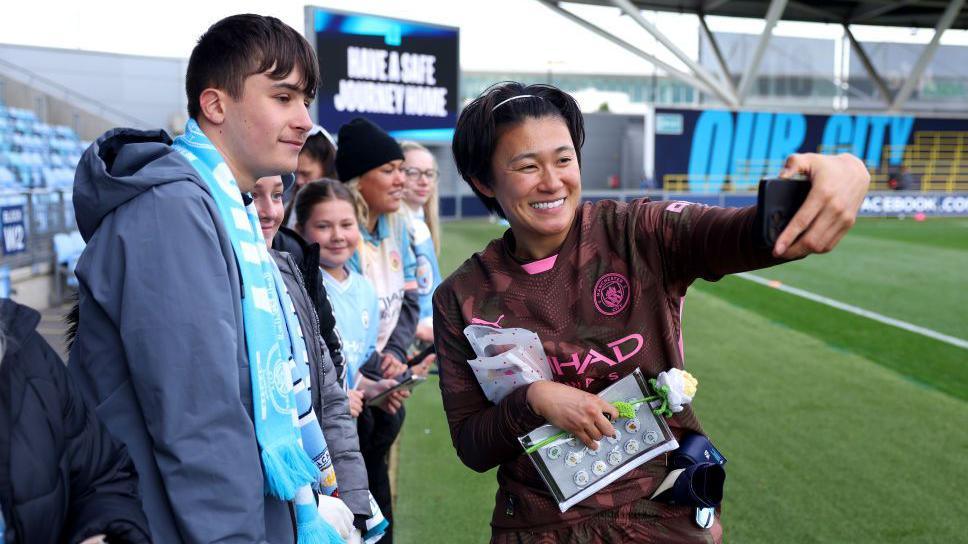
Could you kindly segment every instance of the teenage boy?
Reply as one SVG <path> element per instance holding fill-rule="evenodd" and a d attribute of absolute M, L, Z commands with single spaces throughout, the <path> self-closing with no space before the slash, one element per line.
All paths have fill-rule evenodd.
<path fill-rule="evenodd" d="M 220 20 L 201 37 L 190 58 L 186 76 L 189 120 L 185 136 L 174 142 L 161 130 L 114 129 L 104 134 L 85 152 L 75 176 L 74 200 L 77 222 L 88 245 L 78 264 L 79 320 L 69 366 L 111 432 L 126 444 L 139 472 L 144 503 L 154 542 L 295 542 L 297 522 L 311 514 L 297 494 L 294 506 L 271 495 L 288 498 L 308 489 L 314 460 L 301 449 L 298 424 L 290 417 L 299 388 L 291 383 L 286 361 L 298 360 L 295 338 L 286 324 L 283 292 L 279 292 L 261 251 L 243 238 L 259 234 L 238 194 L 251 192 L 258 178 L 292 172 L 312 122 L 307 111 L 318 84 L 318 67 L 312 47 L 294 30 L 273 17 L 239 15 Z M 365 517 L 370 513 L 365 500 L 353 513 Z"/>

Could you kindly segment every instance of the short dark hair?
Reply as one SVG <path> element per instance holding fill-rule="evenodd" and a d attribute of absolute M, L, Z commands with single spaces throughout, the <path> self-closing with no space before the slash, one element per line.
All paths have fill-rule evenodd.
<path fill-rule="evenodd" d="M 327 136 L 321 132 L 319 132 L 308 137 L 300 153 L 308 155 L 312 159 L 316 161 L 322 166 L 323 176 L 331 178 L 337 178 L 336 165 L 336 148 Z"/>
<path fill-rule="evenodd" d="M 267 76 L 276 80 L 285 79 L 297 67 L 301 69 L 302 77 L 299 85 L 310 100 L 315 98 L 319 80 L 319 68 L 315 53 L 309 43 L 295 30 L 275 17 L 250 14 L 241 14 L 227 17 L 215 23 L 201 36 L 190 56 L 186 74 L 186 88 L 189 116 L 197 119 L 200 114 L 200 95 L 207 87 L 223 90 L 236 100 L 241 99 L 245 78 L 272 70 Z"/>
<path fill-rule="evenodd" d="M 452 145 L 456 166 L 461 176 L 490 211 L 495 211 L 503 217 L 504 213 L 496 199 L 483 195 L 470 180 L 474 177 L 487 186 L 491 186 L 493 179 L 491 161 L 497 142 L 498 132 L 501 127 L 520 123 L 527 119 L 538 119 L 548 117 L 560 118 L 567 125 L 576 153 L 579 166 L 581 165 L 581 150 L 584 140 L 583 118 L 575 98 L 554 86 L 542 84 L 523 85 L 517 82 L 507 81 L 492 85 L 465 107 L 458 118 Z M 531 97 L 508 100 L 523 95 L 531 95 Z"/>

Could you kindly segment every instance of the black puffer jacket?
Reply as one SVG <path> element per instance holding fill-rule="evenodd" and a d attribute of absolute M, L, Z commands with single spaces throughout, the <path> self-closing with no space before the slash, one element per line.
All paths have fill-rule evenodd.
<path fill-rule="evenodd" d="M 319 332 L 325 343 L 337 372 L 338 377 L 341 382 L 345 373 L 341 341 L 330 302 L 327 295 L 319 268 L 319 244 L 308 244 L 298 233 L 283 226 L 272 240 L 272 249 L 290 254 L 295 261 L 303 277 L 306 290 L 315 307 L 320 326 Z"/>
<path fill-rule="evenodd" d="M 291 255 L 272 249 L 271 254 L 278 266 L 283 280 L 289 292 L 300 324 L 306 336 L 306 344 L 311 371 L 311 392 L 313 408 L 318 418 L 333 461 L 337 477 L 340 497 L 361 523 L 371 516 L 369 501 L 368 481 L 365 464 L 361 454 L 356 422 L 349 412 L 347 395 L 338 379 L 325 343 L 320 341 L 319 335 L 307 330 L 312 327 L 319 327 L 317 314 L 310 296 L 306 292 L 303 277 Z"/>
<path fill-rule="evenodd" d="M 0 368 L 0 503 L 6 526 L 3 542 L 38 544 L 67 542 L 75 543 L 98 534 L 106 534 L 110 543 L 147 543 L 149 531 L 138 493 L 138 482 L 134 467 L 124 447 L 112 439 L 87 406 L 69 378 L 65 367 L 58 356 L 35 330 L 40 318 L 38 312 L 7 299 L 0 299 L 0 324 L 3 328 L 5 351 Z"/>

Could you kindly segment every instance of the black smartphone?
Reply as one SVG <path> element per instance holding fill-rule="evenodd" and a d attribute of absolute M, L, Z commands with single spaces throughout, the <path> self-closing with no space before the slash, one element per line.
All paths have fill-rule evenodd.
<path fill-rule="evenodd" d="M 753 231 L 754 241 L 760 248 L 772 248 L 783 231 L 804 202 L 811 187 L 811 183 L 804 178 L 781 179 L 777 178 L 760 180 L 758 190 L 757 209 Z"/>
<path fill-rule="evenodd" d="M 426 379 L 419 376 L 412 375 L 407 378 L 396 385 L 386 390 L 366 402 L 367 406 L 374 406 L 378 407 L 382 405 L 387 401 L 391 394 L 397 391 L 412 391 L 412 389 L 424 382 Z"/>
<path fill-rule="evenodd" d="M 407 366 L 411 367 L 415 366 L 419 364 L 430 355 L 435 353 L 435 345 L 432 343 L 422 350 L 413 357 L 407 361 Z"/>

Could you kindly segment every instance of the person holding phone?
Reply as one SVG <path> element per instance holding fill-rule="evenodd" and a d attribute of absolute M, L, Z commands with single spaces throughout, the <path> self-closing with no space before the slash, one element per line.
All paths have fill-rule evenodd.
<path fill-rule="evenodd" d="M 379 326 L 379 300 L 373 287 L 365 277 L 346 266 L 359 244 L 360 238 L 355 199 L 348 189 L 336 180 L 322 179 L 306 184 L 295 202 L 296 231 L 311 243 L 318 244 L 320 269 L 342 339 L 346 368 L 344 383 L 349 401 L 350 415 L 358 418 L 366 401 L 397 385 L 396 379 L 379 377 L 379 353 L 375 350 Z M 393 393 L 383 409 L 391 415 L 401 408 L 408 392 Z"/>
<path fill-rule="evenodd" d="M 780 177 L 804 174 L 813 185 L 807 199 L 772 248 L 757 248 L 752 235 L 756 207 L 726 209 L 682 202 L 612 201 L 582 203 L 580 163 L 584 132 L 582 115 L 573 97 L 552 86 L 504 82 L 491 87 L 464 108 L 459 117 L 452 146 L 459 173 L 488 209 L 508 219 L 510 230 L 469 259 L 441 284 L 434 296 L 434 330 L 443 402 L 457 454 L 468 467 L 480 472 L 496 467 L 499 486 L 492 521 L 492 542 L 721 542 L 722 532 L 718 519 L 707 529 L 694 522 L 694 509 L 648 500 L 669 471 L 662 456 L 642 465 L 562 514 L 516 438 L 547 422 L 573 434 L 594 452 L 600 439 L 613 435 L 617 410 L 595 394 L 638 368 L 649 378 L 684 365 L 681 320 L 683 299 L 690 284 L 698 278 L 714 281 L 727 274 L 756 269 L 833 249 L 853 223 L 870 181 L 865 165 L 853 156 L 792 155 Z M 470 324 L 525 328 L 540 337 L 554 378 L 520 386 L 495 405 L 486 399 L 467 361 L 476 357 L 462 331 Z M 696 414 L 688 407 L 668 420 L 676 436 L 703 431 Z"/>
<path fill-rule="evenodd" d="M 307 362 L 302 371 L 303 383 L 308 390 L 311 403 L 302 417 L 318 419 L 323 435 L 321 449 L 326 452 L 320 462 L 324 478 L 330 474 L 325 465 L 331 461 L 337 485 L 322 486 L 322 492 L 317 494 L 317 508 L 321 516 L 335 528 L 343 538 L 359 538 L 366 532 L 366 520 L 371 517 L 368 482 L 351 404 L 338 376 L 330 354 L 320 333 L 320 321 L 314 300 L 307 290 L 314 285 L 297 264 L 296 255 L 271 248 L 275 238 L 279 236 L 284 213 L 283 196 L 285 190 L 283 176 L 271 176 L 258 179 L 251 193 L 242 198 L 251 198 L 258 215 L 261 230 L 270 255 L 276 264 L 291 300 L 306 349 Z M 361 533 L 353 534 L 354 526 Z M 293 176 L 286 176 L 291 184 Z M 338 492 L 330 491 L 338 485 Z"/>
<path fill-rule="evenodd" d="M 339 128 L 336 165 L 340 180 L 353 194 L 356 207 L 360 239 L 345 266 L 370 281 L 379 300 L 379 314 L 373 318 L 378 322 L 376 345 L 379 368 L 378 378 L 405 379 L 409 374 L 406 352 L 414 339 L 419 313 L 419 306 L 415 273 L 416 262 L 405 220 L 399 214 L 404 187 L 403 154 L 398 143 L 377 125 L 363 118 L 355 118 Z M 389 475 L 389 450 L 402 428 L 406 409 L 402 406 L 391 414 L 378 408 L 364 407 L 358 419 L 358 429 L 362 453 L 366 462 L 371 492 L 390 525 L 381 542 L 391 544 L 393 536 L 391 486 Z"/>

